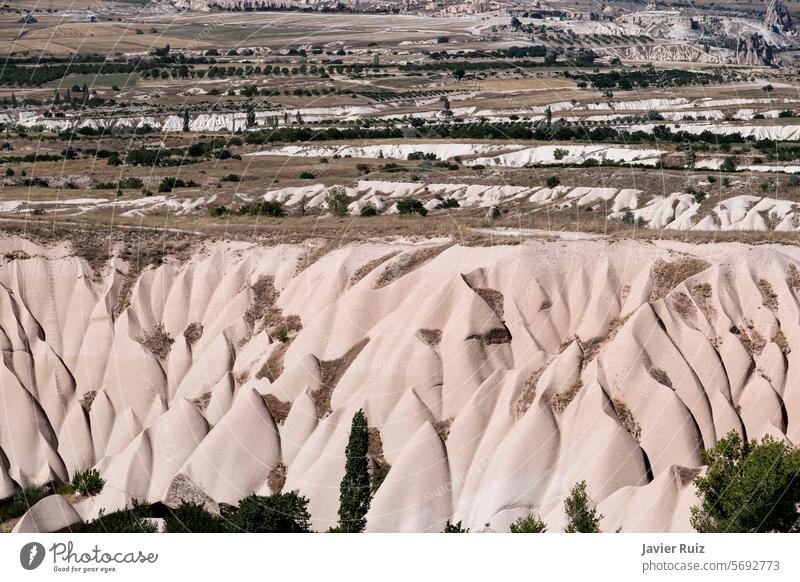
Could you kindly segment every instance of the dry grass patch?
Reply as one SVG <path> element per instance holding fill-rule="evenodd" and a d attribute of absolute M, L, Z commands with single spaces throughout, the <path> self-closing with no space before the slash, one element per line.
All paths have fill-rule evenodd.
<path fill-rule="evenodd" d="M 273 384 L 283 372 L 284 358 L 285 354 L 289 347 L 289 343 L 277 343 L 273 349 L 265 363 L 256 375 L 256 379 L 266 378 Z"/>
<path fill-rule="evenodd" d="M 287 472 L 287 467 L 282 463 L 278 463 L 270 472 L 268 476 L 267 483 L 271 493 L 273 494 L 277 494 L 281 493 L 285 484 Z"/>
<path fill-rule="evenodd" d="M 709 268 L 710 264 L 703 260 L 692 257 L 685 257 L 669 262 L 659 258 L 654 264 L 651 273 L 652 287 L 649 301 L 653 302 L 663 298 L 679 284 L 689 278 Z"/>
<path fill-rule="evenodd" d="M 781 329 L 779 329 L 772 335 L 772 340 L 779 348 L 784 355 L 787 355 L 792 351 L 785 336 Z"/>
<path fill-rule="evenodd" d="M 385 459 L 380 431 L 377 427 L 368 427 L 368 454 L 372 464 L 371 481 L 371 489 L 373 494 L 377 491 L 387 476 L 391 466 Z"/>
<path fill-rule="evenodd" d="M 641 427 L 635 419 L 629 407 L 618 397 L 614 397 L 612 400 L 613 407 L 623 427 L 638 443 L 641 436 Z"/>
<path fill-rule="evenodd" d="M 149 351 L 160 360 L 166 359 L 171 349 L 174 340 L 165 329 L 163 323 L 160 323 L 144 335 L 135 338 L 143 347 Z"/>
<path fill-rule="evenodd" d="M 204 327 L 201 322 L 191 322 L 184 331 L 183 335 L 185 339 L 190 346 L 193 345 L 199 341 L 203 335 Z"/>
<path fill-rule="evenodd" d="M 792 289 L 797 293 L 800 293 L 800 272 L 794 264 L 790 264 L 788 267 L 788 275 L 787 282 Z"/>
<path fill-rule="evenodd" d="M 93 390 L 85 393 L 80 399 L 80 404 L 87 413 L 91 411 L 91 407 L 97 393 L 98 392 Z"/>
<path fill-rule="evenodd" d="M 689 296 L 682 292 L 678 292 L 672 296 L 671 303 L 674 310 L 684 319 L 693 317 L 696 313 L 696 308 Z"/>
<path fill-rule="evenodd" d="M 209 391 L 196 398 L 191 400 L 191 401 L 201 412 L 205 412 L 210 402 L 212 395 L 211 391 Z"/>
<path fill-rule="evenodd" d="M 716 311 L 711 302 L 713 296 L 713 292 L 710 283 L 701 283 L 696 285 L 695 285 L 690 289 L 690 293 L 695 303 L 707 320 L 712 321 L 716 318 Z"/>
<path fill-rule="evenodd" d="M 425 344 L 435 349 L 441 343 L 442 335 L 442 330 L 424 329 L 419 329 L 419 336 Z"/>
<path fill-rule="evenodd" d="M 383 288 L 396 280 L 418 268 L 433 259 L 452 245 L 446 244 L 402 253 L 385 268 L 380 275 L 375 285 L 375 289 Z"/>
<path fill-rule="evenodd" d="M 504 318 L 504 297 L 502 293 L 494 289 L 488 288 L 476 288 L 475 291 L 489 306 L 502 321 Z"/>
<path fill-rule="evenodd" d="M 565 391 L 556 393 L 550 400 L 550 404 L 552 409 L 556 415 L 560 415 L 565 411 L 567 407 L 574 399 L 580 391 L 582 387 L 582 381 L 578 380 Z"/>
<path fill-rule="evenodd" d="M 757 285 L 762 298 L 762 304 L 773 312 L 778 309 L 778 298 L 769 282 L 764 279 L 758 279 Z"/>
<path fill-rule="evenodd" d="M 450 417 L 439 421 L 434 422 L 432 426 L 436 431 L 439 436 L 443 441 L 447 441 L 450 431 L 451 427 L 454 421 L 454 417 Z"/>
<path fill-rule="evenodd" d="M 399 254 L 399 251 L 395 251 L 374 259 L 359 267 L 351 277 L 349 282 L 349 286 L 353 286 L 375 269 L 385 262 Z"/>
<path fill-rule="evenodd" d="M 262 397 L 271 415 L 277 424 L 282 425 L 288 416 L 291 409 L 292 403 L 287 401 L 283 401 L 272 394 L 267 394 Z"/>
<path fill-rule="evenodd" d="M 731 327 L 731 332 L 738 337 L 740 341 L 745 348 L 753 357 L 761 354 L 767 342 L 763 336 L 755 329 L 753 323 L 746 319 L 745 318 L 744 323 L 747 329 L 741 329 L 735 326 Z"/>
<path fill-rule="evenodd" d="M 343 375 L 358 355 L 368 343 L 369 338 L 365 338 L 355 345 L 342 356 L 334 360 L 324 361 L 319 361 L 321 380 L 321 387 L 311 392 L 311 396 L 314 401 L 318 418 L 321 419 L 329 415 L 332 411 L 330 403 L 333 391 Z"/>
<path fill-rule="evenodd" d="M 676 481 L 680 484 L 681 487 L 685 487 L 691 483 L 701 472 L 701 468 L 690 468 L 677 465 L 673 468 Z"/>
<path fill-rule="evenodd" d="M 515 419 L 520 420 L 529 409 L 535 398 L 537 384 L 545 368 L 542 369 L 536 370 L 527 378 L 523 384 L 521 394 L 517 401 L 515 402 L 513 412 Z"/>

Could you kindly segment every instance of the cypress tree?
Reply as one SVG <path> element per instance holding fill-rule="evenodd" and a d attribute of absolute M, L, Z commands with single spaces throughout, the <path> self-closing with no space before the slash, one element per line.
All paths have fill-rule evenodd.
<path fill-rule="evenodd" d="M 565 501 L 565 509 L 568 519 L 568 523 L 565 529 L 565 533 L 600 533 L 599 524 L 604 515 L 597 515 L 596 507 L 586 492 L 586 481 L 581 481 L 574 486 L 569 497 Z"/>
<path fill-rule="evenodd" d="M 186 132 L 190 131 L 189 114 L 189 113 L 188 109 L 184 109 L 183 116 L 183 131 Z"/>
<path fill-rule="evenodd" d="M 345 475 L 341 482 L 340 491 L 339 523 L 338 530 L 345 533 L 362 533 L 366 525 L 365 517 L 369 509 L 371 500 L 370 479 L 368 464 L 368 444 L 369 440 L 367 419 L 363 410 L 359 410 L 353 417 L 349 440 L 346 450 L 346 460 Z"/>

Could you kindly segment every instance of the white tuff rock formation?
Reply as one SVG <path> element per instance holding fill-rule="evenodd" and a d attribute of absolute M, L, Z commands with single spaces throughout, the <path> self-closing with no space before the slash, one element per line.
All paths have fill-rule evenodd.
<path fill-rule="evenodd" d="M 270 490 L 270 472 L 285 466 L 285 491 L 296 489 L 309 498 L 314 529 L 324 530 L 336 522 L 347 437 L 354 412 L 362 408 L 381 437 L 383 458 L 391 466 L 367 517 L 369 531 L 440 531 L 449 518 L 475 530 L 507 531 L 510 521 L 535 510 L 555 532 L 564 527 L 563 500 L 575 482 L 585 479 L 603 517 L 603 531 L 689 531 L 689 509 L 697 500 L 690 480 L 701 470 L 700 451 L 732 430 L 753 439 L 768 434 L 800 442 L 800 392 L 792 389 L 800 366 L 800 250 L 793 246 L 579 241 L 468 248 L 445 243 L 361 243 L 331 251 L 307 266 L 308 247 L 218 243 L 183 263 L 168 261 L 127 281 L 125 264 L 117 258 L 95 277 L 83 259 L 23 243 L 29 258 L 0 258 L 0 419 L 0 484 L 7 493 L 9 486 L 69 480 L 76 470 L 96 466 L 107 482 L 103 492 L 74 506 L 84 520 L 123 507 L 130 499 L 175 501 L 187 497 L 213 506 Z M 27 532 L 72 520 L 50 500 L 24 521 Z M 20 240 L 0 241 L 0 257 L 20 248 Z M 276 330 L 289 327 L 289 342 L 278 341 Z M 61 515 L 45 516 L 51 503 Z"/>

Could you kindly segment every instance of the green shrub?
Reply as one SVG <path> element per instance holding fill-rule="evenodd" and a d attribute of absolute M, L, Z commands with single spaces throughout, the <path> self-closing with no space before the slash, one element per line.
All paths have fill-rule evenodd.
<path fill-rule="evenodd" d="M 547 531 L 547 526 L 538 516 L 531 514 L 524 517 L 521 517 L 511 524 L 510 529 L 510 533 L 543 533 Z"/>
<path fill-rule="evenodd" d="M 450 197 L 440 202 L 436 207 L 438 209 L 445 209 L 456 208 L 460 207 L 459 202 L 454 198 Z"/>
<path fill-rule="evenodd" d="M 240 182 L 242 178 L 240 175 L 236 174 L 229 174 L 220 179 L 224 182 Z"/>
<path fill-rule="evenodd" d="M 102 478 L 97 470 L 92 468 L 84 471 L 78 471 L 73 475 L 72 484 L 76 491 L 83 495 L 91 496 L 99 494 L 102 490 L 106 481 Z"/>
<path fill-rule="evenodd" d="M 719 167 L 720 171 L 725 172 L 736 172 L 737 168 L 738 161 L 736 157 L 731 155 L 726 157 L 722 162 Z"/>
<path fill-rule="evenodd" d="M 448 520 L 444 529 L 442 533 L 468 533 L 471 531 L 467 528 L 463 528 L 461 519 L 458 523 L 452 523 Z"/>
<path fill-rule="evenodd" d="M 361 217 L 369 217 L 376 216 L 378 213 L 376 209 L 373 205 L 366 205 L 361 209 L 360 214 Z"/>
<path fill-rule="evenodd" d="M 74 533 L 157 533 L 157 526 L 148 520 L 152 516 L 150 506 L 145 503 L 141 503 L 134 499 L 131 507 L 106 515 L 102 509 L 97 519 L 83 524 L 76 524 L 69 528 Z"/>
<path fill-rule="evenodd" d="M 10 519 L 18 518 L 25 514 L 29 509 L 39 501 L 52 493 L 48 487 L 37 485 L 31 485 L 17 490 L 12 497 L 0 503 L 0 522 Z"/>
<path fill-rule="evenodd" d="M 227 517 L 226 530 L 233 532 L 272 533 L 301 533 L 310 532 L 310 516 L 307 508 L 309 500 L 295 492 L 279 493 L 267 496 L 250 495 L 241 501 L 237 510 Z"/>
<path fill-rule="evenodd" d="M 424 206 L 421 201 L 415 198 L 409 198 L 411 197 L 400 200 L 397 204 L 397 209 L 399 214 L 404 215 L 408 215 L 416 213 L 426 217 L 427 213 L 427 209 Z"/>
<path fill-rule="evenodd" d="M 547 188 L 551 189 L 557 187 L 560 183 L 560 179 L 556 176 L 551 176 L 547 178 L 546 183 Z"/>
<path fill-rule="evenodd" d="M 349 199 L 343 186 L 334 186 L 327 190 L 326 201 L 328 207 L 335 216 L 339 217 L 343 217 L 347 216 L 348 212 Z"/>
<path fill-rule="evenodd" d="M 201 505 L 189 502 L 183 502 L 165 517 L 165 531 L 168 533 L 223 533 L 225 529 L 221 518 L 210 513 Z"/>
<path fill-rule="evenodd" d="M 140 189 L 144 186 L 143 182 L 140 178 L 134 177 L 125 177 L 120 180 L 118 184 L 118 188 L 123 189 Z"/>
<path fill-rule="evenodd" d="M 742 532 L 752 533 L 763 532 L 799 532 L 800 524 L 800 449 L 766 435 L 760 442 L 755 440 L 743 442 L 737 433 L 731 432 L 717 443 L 715 447 L 703 451 L 702 458 L 708 469 L 705 476 L 696 477 L 694 482 L 702 504 L 691 508 L 691 524 L 700 533 Z"/>
<path fill-rule="evenodd" d="M 239 215 L 260 216 L 267 216 L 279 218 L 285 217 L 287 213 L 281 203 L 273 201 L 264 201 L 251 205 L 250 204 L 242 205 L 239 209 Z"/>
<path fill-rule="evenodd" d="M 307 172 L 303 172 L 299 175 L 299 179 L 307 180 L 311 180 L 316 178 L 316 177 L 313 173 L 309 172 L 305 171 Z"/>

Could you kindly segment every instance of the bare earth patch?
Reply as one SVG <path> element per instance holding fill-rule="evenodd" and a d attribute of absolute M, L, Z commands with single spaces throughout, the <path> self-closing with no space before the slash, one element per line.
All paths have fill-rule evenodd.
<path fill-rule="evenodd" d="M 81 397 L 80 402 L 81 405 L 87 413 L 91 411 L 91 407 L 94 400 L 98 391 L 88 391 Z"/>
<path fill-rule="evenodd" d="M 614 397 L 612 400 L 612 404 L 623 427 L 638 442 L 641 437 L 641 427 L 635 419 L 631 411 L 625 403 L 619 397 Z"/>
<path fill-rule="evenodd" d="M 267 483 L 271 493 L 276 494 L 281 493 L 283 489 L 286 480 L 287 468 L 283 463 L 278 463 L 270 472 L 268 476 Z"/>
<path fill-rule="evenodd" d="M 375 269 L 385 262 L 399 254 L 399 251 L 395 251 L 381 256 L 370 261 L 358 268 L 352 276 L 349 282 L 349 286 L 353 286 Z"/>
<path fill-rule="evenodd" d="M 562 414 L 577 395 L 582 387 L 582 381 L 580 379 L 565 391 L 555 394 L 551 399 L 550 404 L 552 409 L 556 415 Z"/>
<path fill-rule="evenodd" d="M 679 284 L 689 278 L 707 269 L 711 265 L 703 260 L 692 257 L 684 257 L 673 261 L 668 262 L 662 259 L 658 259 L 653 266 L 651 273 L 652 285 L 650 297 L 650 302 L 656 301 L 664 297 Z"/>
<path fill-rule="evenodd" d="M 184 337 L 189 345 L 193 345 L 199 341 L 203 334 L 204 328 L 201 322 L 191 322 L 183 332 Z"/>
<path fill-rule="evenodd" d="M 514 406 L 514 417 L 518 420 L 522 418 L 531 406 L 535 398 L 537 383 L 545 368 L 542 368 L 533 372 L 526 380 L 523 385 L 520 397 L 516 402 Z"/>
<path fill-rule="evenodd" d="M 673 309 L 683 318 L 692 318 L 696 313 L 696 308 L 689 296 L 682 292 L 678 292 L 672 296 L 672 300 L 671 301 Z"/>
<path fill-rule="evenodd" d="M 433 423 L 433 427 L 436 431 L 442 441 L 446 441 L 448 437 L 454 419 L 451 415 L 451 417 Z"/>
<path fill-rule="evenodd" d="M 788 267 L 788 276 L 787 281 L 789 285 L 796 293 L 800 293 L 800 272 L 794 264 L 790 264 Z"/>
<path fill-rule="evenodd" d="M 710 283 L 702 283 L 695 285 L 690 289 L 690 293 L 695 303 L 706 318 L 707 320 L 712 321 L 716 318 L 716 311 L 711 302 L 713 295 L 712 289 Z"/>
<path fill-rule="evenodd" d="M 372 465 L 371 480 L 371 489 L 373 493 L 378 490 L 388 474 L 391 466 L 385 459 L 380 431 L 377 427 L 368 427 L 368 454 Z"/>
<path fill-rule="evenodd" d="M 497 315 L 502 321 L 504 318 L 504 297 L 502 293 L 494 289 L 488 288 L 478 288 L 474 290 L 489 306 Z"/>
<path fill-rule="evenodd" d="M 778 298 L 769 282 L 764 279 L 759 279 L 757 284 L 762 298 L 762 304 L 773 312 L 777 310 L 778 306 Z"/>
<path fill-rule="evenodd" d="M 283 401 L 272 394 L 265 394 L 263 398 L 268 409 L 269 409 L 270 413 L 277 424 L 282 425 L 290 412 L 292 404 L 291 402 Z"/>
<path fill-rule="evenodd" d="M 435 349 L 440 344 L 442 336 L 442 330 L 424 329 L 419 329 L 419 336 L 424 343 Z"/>
<path fill-rule="evenodd" d="M 160 323 L 144 335 L 134 339 L 160 360 L 164 360 L 169 355 L 174 339 L 168 333 L 164 327 L 163 323 Z"/>
<path fill-rule="evenodd" d="M 342 356 L 334 360 L 324 361 L 319 362 L 322 386 L 316 390 L 311 392 L 312 399 L 314 400 L 318 419 L 322 419 L 332 412 L 330 404 L 333 391 L 341 378 L 358 355 L 368 343 L 369 338 L 365 338 L 355 345 Z"/>
<path fill-rule="evenodd" d="M 773 334 L 772 341 L 779 347 L 781 351 L 784 355 L 788 355 L 791 351 L 788 341 L 780 328 Z"/>
<path fill-rule="evenodd" d="M 647 371 L 651 377 L 659 383 L 672 389 L 672 383 L 669 377 L 665 371 L 657 368 L 651 368 Z"/>
<path fill-rule="evenodd" d="M 386 267 L 380 275 L 376 283 L 374 289 L 382 288 L 435 258 L 452 245 L 446 244 L 402 253 Z"/>
<path fill-rule="evenodd" d="M 204 412 L 207 408 L 213 394 L 209 391 L 196 398 L 191 400 L 191 401 L 200 411 Z"/>

